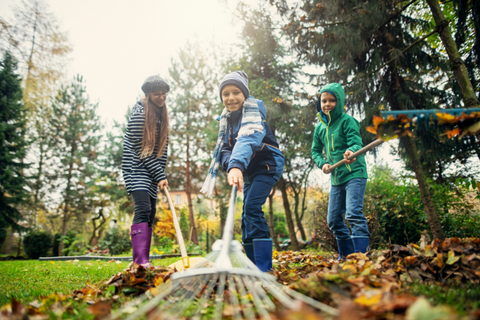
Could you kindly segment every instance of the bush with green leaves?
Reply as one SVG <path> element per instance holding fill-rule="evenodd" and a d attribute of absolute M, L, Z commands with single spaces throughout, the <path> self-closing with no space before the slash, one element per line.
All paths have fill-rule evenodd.
<path fill-rule="evenodd" d="M 69 229 L 64 237 L 62 237 L 60 233 L 56 233 L 54 237 L 53 250 L 53 255 L 55 256 L 59 256 L 59 252 L 58 251 L 61 238 L 64 242 L 64 252 L 61 254 L 67 256 L 69 252 L 69 248 L 73 242 L 75 242 L 76 236 L 77 238 L 77 233 L 74 231 L 70 230 Z"/>
<path fill-rule="evenodd" d="M 117 228 L 111 228 L 99 242 L 99 247 L 103 250 L 108 248 L 111 254 L 114 255 L 123 253 L 131 251 L 131 241 L 130 234 L 128 230 L 121 230 Z"/>
<path fill-rule="evenodd" d="M 431 235 L 430 228 L 418 185 L 413 178 L 397 178 L 388 167 L 376 167 L 370 174 L 370 179 L 367 184 L 364 203 L 364 212 L 366 216 L 376 217 L 382 227 L 381 235 L 386 243 L 405 244 L 418 242 L 422 233 L 426 232 Z M 462 238 L 477 235 L 480 227 L 480 215 L 478 209 L 473 204 L 473 198 L 478 195 L 477 191 L 470 189 L 471 181 L 458 180 L 450 184 L 439 184 L 429 180 L 428 185 L 443 230 L 447 238 L 456 237 Z"/>
<path fill-rule="evenodd" d="M 422 233 L 426 232 L 431 236 L 430 228 L 418 185 L 413 178 L 397 178 L 389 167 L 374 167 L 367 183 L 365 195 L 363 212 L 367 219 L 370 233 L 370 245 L 372 249 L 384 246 L 389 243 L 404 245 L 410 243 L 415 243 L 419 241 Z M 474 198 L 478 196 L 478 192 L 470 187 L 476 184 L 470 180 L 459 179 L 452 184 L 439 184 L 428 180 L 430 190 L 444 233 L 447 238 L 457 237 L 462 238 L 476 236 L 480 227 L 480 215 L 479 208 L 474 206 Z M 317 202 L 316 221 L 316 233 L 319 237 L 319 241 L 327 249 L 336 249 L 336 240 L 327 223 L 328 199 Z"/>
<path fill-rule="evenodd" d="M 27 255 L 31 259 L 37 259 L 43 256 L 47 256 L 49 251 L 52 246 L 52 236 L 49 232 L 36 230 L 32 230 L 25 235 L 24 240 L 24 249 Z"/>

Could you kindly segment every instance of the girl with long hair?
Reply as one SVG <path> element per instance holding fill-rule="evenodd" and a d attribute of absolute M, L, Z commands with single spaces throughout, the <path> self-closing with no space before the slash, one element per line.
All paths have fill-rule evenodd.
<path fill-rule="evenodd" d="M 131 238 L 134 263 L 150 268 L 149 256 L 152 234 L 152 226 L 156 211 L 156 201 L 158 189 L 168 188 L 168 182 L 165 173 L 165 169 L 167 158 L 169 121 L 166 103 L 166 98 L 170 88 L 167 82 L 159 76 L 149 76 L 141 87 L 146 96 L 136 103 L 132 110 L 124 138 L 122 165 L 122 171 L 128 194 L 132 197 L 135 212 L 131 228 Z"/>

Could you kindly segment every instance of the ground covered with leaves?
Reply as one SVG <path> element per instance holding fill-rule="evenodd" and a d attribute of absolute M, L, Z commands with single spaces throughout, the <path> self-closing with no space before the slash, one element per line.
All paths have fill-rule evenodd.
<path fill-rule="evenodd" d="M 338 317 L 333 317 L 301 307 L 298 309 L 272 315 L 274 319 L 410 319 L 480 319 L 480 239 L 462 239 L 454 238 L 443 241 L 435 240 L 429 244 L 423 237 L 419 244 L 412 244 L 407 246 L 391 245 L 387 250 L 375 250 L 366 255 L 360 253 L 352 254 L 344 261 L 339 262 L 330 254 L 324 255 L 305 252 L 283 252 L 275 254 L 273 274 L 277 277 L 278 282 L 341 311 Z M 168 280 L 174 271 L 164 267 L 146 269 L 133 265 L 96 284 L 89 283 L 67 294 L 52 294 L 25 304 L 14 300 L 1 308 L 0 319 L 21 319 L 28 315 L 31 319 L 66 318 L 102 318 L 132 299 L 146 292 L 149 297 L 155 296 L 155 288 Z M 78 305 L 83 305 L 87 313 L 78 313 Z"/>

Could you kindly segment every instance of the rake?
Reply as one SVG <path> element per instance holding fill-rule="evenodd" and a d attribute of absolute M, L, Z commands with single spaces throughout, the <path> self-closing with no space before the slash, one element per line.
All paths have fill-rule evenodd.
<path fill-rule="evenodd" d="M 167 187 L 165 187 L 164 190 L 167 199 L 169 203 L 170 208 L 172 215 L 175 230 L 176 234 L 177 242 L 179 246 L 182 258 L 181 260 L 169 265 L 169 268 L 179 271 L 187 269 L 197 264 L 201 263 L 205 261 L 205 259 L 200 257 L 189 258 L 186 249 L 182 233 L 180 227 L 178 218 L 176 214 L 175 208 Z"/>
<path fill-rule="evenodd" d="M 429 121 L 431 119 L 436 119 L 438 113 L 447 114 L 458 117 L 463 114 L 468 115 L 475 112 L 480 112 L 480 108 L 455 108 L 453 109 L 428 109 L 392 111 L 381 111 L 382 116 L 386 117 L 391 116 L 396 118 L 401 115 L 404 115 L 418 124 L 419 128 L 421 128 L 423 123 L 428 131 Z"/>
<path fill-rule="evenodd" d="M 221 319 L 225 317 L 233 319 L 271 319 L 270 313 L 283 309 L 295 308 L 303 303 L 335 317 L 339 314 L 338 310 L 301 294 L 276 282 L 273 275 L 261 272 L 242 252 L 242 245 L 237 241 L 233 240 L 234 218 L 237 190 L 237 186 L 233 185 L 227 217 L 223 233 L 222 240 L 217 240 L 212 247 L 213 252 L 206 256 L 210 263 L 204 263 L 185 271 L 171 274 L 171 282 L 166 282 L 157 288 L 156 296 L 127 317 L 127 320 L 131 320 L 148 315 L 148 319 Z M 118 315 L 112 318 L 117 319 Z"/>

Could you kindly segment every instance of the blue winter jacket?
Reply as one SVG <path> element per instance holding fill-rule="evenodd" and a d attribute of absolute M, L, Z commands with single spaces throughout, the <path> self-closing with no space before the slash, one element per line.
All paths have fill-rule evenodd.
<path fill-rule="evenodd" d="M 233 168 L 237 168 L 241 170 L 246 181 L 253 180 L 254 177 L 259 174 L 274 176 L 277 181 L 281 176 L 283 172 L 284 158 L 269 126 L 266 121 L 267 112 L 263 101 L 256 99 L 262 119 L 263 130 L 247 136 L 242 136 L 237 140 L 238 133 L 240 129 L 242 117 L 243 108 L 231 113 L 231 117 L 227 119 L 227 132 L 221 152 L 221 162 L 222 166 L 226 172 Z"/>

